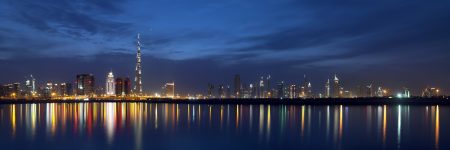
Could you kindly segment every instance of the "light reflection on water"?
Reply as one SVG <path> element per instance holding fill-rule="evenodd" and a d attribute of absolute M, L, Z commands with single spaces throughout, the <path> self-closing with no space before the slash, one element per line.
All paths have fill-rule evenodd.
<path fill-rule="evenodd" d="M 92 147 L 81 147 L 85 149 L 121 149 L 120 145 L 129 145 L 136 149 L 145 149 L 159 144 L 159 149 L 184 148 L 199 148 L 188 144 L 197 143 L 181 138 L 185 137 L 194 140 L 202 136 L 218 140 L 212 142 L 225 148 L 233 147 L 239 149 L 246 149 L 238 145 L 245 145 L 259 149 L 295 149 L 303 147 L 309 148 L 314 147 L 321 149 L 355 149 L 359 148 L 372 149 L 400 149 L 417 148 L 434 149 L 447 148 L 449 142 L 439 142 L 440 138 L 449 141 L 439 136 L 449 136 L 441 133 L 441 129 L 448 133 L 448 115 L 439 113 L 442 111 L 448 112 L 449 107 L 441 106 L 348 106 L 338 105 L 322 106 L 264 105 L 212 105 L 178 104 L 126 103 L 49 103 L 47 104 L 28 104 L 0 105 L 0 135 L 2 142 L 13 141 L 19 149 L 23 144 L 45 148 L 54 141 L 67 144 L 73 148 L 82 148 L 76 144 L 90 143 L 98 146 Z M 160 144 L 165 140 L 185 141 L 183 145 L 168 147 Z M 70 140 L 79 142 L 70 143 Z M 440 115 L 447 116 L 442 119 Z M 223 139 L 228 141 L 222 143 Z"/>

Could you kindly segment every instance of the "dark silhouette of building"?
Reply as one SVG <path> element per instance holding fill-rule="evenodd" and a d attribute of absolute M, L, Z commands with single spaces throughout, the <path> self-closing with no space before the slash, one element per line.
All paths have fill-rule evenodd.
<path fill-rule="evenodd" d="M 208 86 L 207 97 L 210 98 L 214 98 L 213 92 L 214 88 L 214 85 L 209 83 Z"/>
<path fill-rule="evenodd" d="M 94 89 L 95 84 L 95 80 L 93 75 L 91 74 L 80 74 L 76 76 L 76 87 L 77 85 L 76 95 L 82 96 L 80 95 L 89 96 L 93 96 L 95 93 L 95 87 Z"/>
<path fill-rule="evenodd" d="M 116 96 L 130 96 L 131 92 L 131 82 L 129 78 L 116 78 L 115 81 L 115 92 Z"/>
<path fill-rule="evenodd" d="M 278 82 L 277 85 L 277 94 L 276 94 L 278 98 L 285 98 L 284 95 L 285 91 L 284 90 L 284 81 L 280 81 L 282 82 Z"/>
<path fill-rule="evenodd" d="M 218 92 L 219 98 L 226 98 L 225 87 L 223 84 L 220 84 L 218 88 Z"/>

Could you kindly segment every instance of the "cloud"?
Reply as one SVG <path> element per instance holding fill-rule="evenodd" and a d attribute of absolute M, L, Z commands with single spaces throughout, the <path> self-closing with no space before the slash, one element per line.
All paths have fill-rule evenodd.
<path fill-rule="evenodd" d="M 128 23 L 117 21 L 103 17 L 103 15 L 111 16 L 122 12 L 119 6 L 119 1 L 105 1 L 101 0 L 85 1 L 68 1 L 64 0 L 58 1 L 38 1 L 27 0 L 23 1 L 9 1 L 9 5 L 15 11 L 7 13 L 9 14 L 8 18 L 15 21 L 29 26 L 40 31 L 61 35 L 61 34 L 69 36 L 73 38 L 87 38 L 89 39 L 96 34 L 111 35 L 119 35 L 129 32 L 130 24 Z"/>

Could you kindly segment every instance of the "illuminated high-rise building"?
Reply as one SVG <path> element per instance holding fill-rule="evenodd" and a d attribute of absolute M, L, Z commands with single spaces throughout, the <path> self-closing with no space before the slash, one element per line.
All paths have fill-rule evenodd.
<path fill-rule="evenodd" d="M 36 81 L 34 77 L 32 76 L 34 75 L 30 75 L 30 78 L 26 80 L 25 85 L 26 86 L 25 89 L 26 87 L 25 91 L 25 93 L 26 91 L 25 96 L 32 97 L 37 95 L 36 86 Z"/>
<path fill-rule="evenodd" d="M 137 60 L 135 72 L 136 73 L 135 77 L 135 81 L 134 92 L 136 95 L 142 95 L 142 77 L 141 56 L 141 49 L 140 36 L 138 33 L 137 38 Z"/>
<path fill-rule="evenodd" d="M 365 97 L 373 97 L 373 92 L 374 94 L 373 90 L 373 86 L 372 83 L 366 86 L 366 93 Z"/>
<path fill-rule="evenodd" d="M 339 80 L 336 74 L 334 76 L 333 92 L 333 98 L 337 98 L 341 97 L 341 89 Z"/>
<path fill-rule="evenodd" d="M 20 98 L 21 94 L 20 85 L 20 83 L 12 83 L 14 84 L 9 84 L 3 85 L 0 92 L 1 92 L 0 95 L 1 94 L 0 96 L 12 98 Z"/>
<path fill-rule="evenodd" d="M 312 90 L 312 85 L 311 83 L 306 76 L 305 74 L 304 76 L 304 82 L 300 89 L 300 96 L 304 98 L 309 98 L 313 97 Z"/>
<path fill-rule="evenodd" d="M 290 85 L 289 90 L 289 98 L 293 99 L 296 98 L 297 98 L 297 87 L 294 83 L 293 85 Z"/>
<path fill-rule="evenodd" d="M 93 96 L 95 92 L 94 86 L 95 84 L 95 80 L 93 75 L 91 74 L 80 74 L 76 76 L 76 95 L 81 96 Z"/>
<path fill-rule="evenodd" d="M 274 92 L 271 87 L 271 75 L 268 75 L 266 78 L 266 85 L 265 98 L 272 98 L 273 92 Z"/>
<path fill-rule="evenodd" d="M 309 97 L 308 92 L 308 81 L 306 77 L 306 74 L 304 74 L 304 79 L 303 84 L 301 88 L 301 94 L 303 98 L 305 98 Z"/>
<path fill-rule="evenodd" d="M 257 87 L 255 85 L 257 84 L 250 84 L 249 87 L 250 94 L 250 98 L 257 98 Z"/>
<path fill-rule="evenodd" d="M 440 93 L 441 91 L 437 88 L 433 88 L 435 87 L 429 88 L 427 86 L 427 89 L 426 87 L 422 93 L 422 97 L 426 97 L 429 98 L 434 97 L 441 96 Z"/>
<path fill-rule="evenodd" d="M 115 96 L 116 92 L 115 91 L 115 83 L 114 83 L 115 81 L 114 76 L 112 71 L 110 72 L 109 72 L 106 78 L 106 95 L 109 96 Z"/>
<path fill-rule="evenodd" d="M 260 79 L 258 93 L 259 98 L 264 98 L 264 78 L 265 77 L 261 76 L 261 81 Z"/>
<path fill-rule="evenodd" d="M 378 97 L 383 97 L 384 95 L 384 91 L 383 93 L 384 89 L 383 91 L 382 87 L 378 87 L 376 93 L 374 94 Z"/>
<path fill-rule="evenodd" d="M 175 96 L 175 86 L 174 82 L 170 83 L 166 83 L 164 87 L 165 87 L 165 97 L 168 98 L 174 98 Z"/>
<path fill-rule="evenodd" d="M 308 84 L 306 86 L 306 94 L 307 96 L 305 97 L 309 98 L 313 97 L 312 90 L 312 86 L 311 82 L 308 81 Z"/>

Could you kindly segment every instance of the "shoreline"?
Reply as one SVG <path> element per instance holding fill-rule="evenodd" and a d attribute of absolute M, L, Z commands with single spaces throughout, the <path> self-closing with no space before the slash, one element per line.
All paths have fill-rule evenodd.
<path fill-rule="evenodd" d="M 196 100 L 182 99 L 166 99 L 158 98 L 154 99 L 138 100 L 112 100 L 114 99 L 106 100 L 95 99 L 93 100 L 27 100 L 21 99 L 17 100 L 0 100 L 0 105 L 7 104 L 26 104 L 49 103 L 103 103 L 107 102 L 124 103 L 160 103 L 183 104 L 208 104 L 212 105 L 229 104 L 259 105 L 261 104 L 264 105 L 450 105 L 450 101 L 448 97 L 443 98 L 377 98 L 363 98 L 341 99 L 334 98 L 324 99 L 200 99 Z"/>

